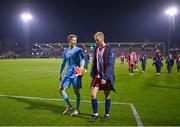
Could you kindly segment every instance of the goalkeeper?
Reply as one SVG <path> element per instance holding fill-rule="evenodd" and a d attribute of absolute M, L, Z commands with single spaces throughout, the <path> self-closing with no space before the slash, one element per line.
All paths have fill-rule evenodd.
<path fill-rule="evenodd" d="M 69 114 L 70 112 L 70 116 L 77 116 L 79 115 L 80 99 L 80 90 L 82 87 L 82 83 L 81 81 L 82 77 L 82 73 L 85 62 L 83 53 L 82 49 L 76 46 L 77 40 L 77 36 L 73 34 L 70 34 L 67 38 L 67 40 L 69 44 L 69 48 L 64 49 L 63 57 L 63 61 L 60 70 L 60 78 L 59 76 L 60 81 L 60 85 L 58 89 L 58 90 L 63 98 L 67 106 L 63 114 Z M 71 83 L 72 83 L 75 95 L 76 95 L 76 107 L 73 111 L 73 108 L 71 104 L 65 89 L 70 87 Z M 63 77 L 62 78 L 62 73 L 64 69 L 66 64 L 67 64 L 66 71 Z"/>

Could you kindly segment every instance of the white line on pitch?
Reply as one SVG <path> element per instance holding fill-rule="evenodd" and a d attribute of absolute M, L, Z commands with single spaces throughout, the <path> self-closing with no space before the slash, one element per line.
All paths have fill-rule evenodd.
<path fill-rule="evenodd" d="M 60 72 L 58 70 L 48 69 L 38 69 L 32 70 L 34 69 L 29 70 L 25 70 L 21 69 L 23 70 L 19 69 L 20 70 L 14 69 L 0 69 L 0 70 L 5 71 L 14 71 L 18 72 L 16 71 L 23 72 L 45 72 L 43 71 L 48 72 Z M 132 75 L 149 75 L 147 76 L 152 75 L 157 75 L 155 72 L 151 73 L 147 72 L 145 73 L 137 72 L 136 74 L 136 72 Z M 119 73 L 119 75 L 131 75 L 128 73 Z M 159 75 L 164 76 L 168 75 L 170 74 L 162 73 Z M 178 75 L 176 73 L 172 73 L 171 75 Z"/>
<path fill-rule="evenodd" d="M 141 126 L 143 126 L 143 124 L 139 115 L 138 114 L 136 109 L 134 105 L 131 103 L 130 106 L 135 118 L 138 125 L 139 126 L 143 127 Z"/>
<path fill-rule="evenodd" d="M 129 105 L 131 109 L 136 121 L 138 126 L 141 127 L 143 127 L 143 124 L 139 115 L 138 114 L 138 113 L 135 107 L 132 103 L 127 103 L 115 102 L 111 102 L 112 104 L 117 105 Z M 20 96 L 6 95 L 0 94 L 0 97 L 4 97 L 17 98 L 25 99 L 40 100 L 55 101 L 65 101 L 62 99 L 58 99 L 46 98 L 36 97 L 24 96 Z M 83 103 L 90 103 L 92 102 L 85 100 L 80 101 Z M 98 101 L 98 103 L 105 103 L 102 101 Z M 74 102 L 77 100 L 70 100 Z"/>
<path fill-rule="evenodd" d="M 18 72 L 16 71 L 25 72 L 42 72 L 40 71 L 45 72 L 43 71 L 48 72 L 60 72 L 57 70 L 52 70 L 44 69 L 30 70 L 24 70 L 18 69 L 20 70 L 11 69 L 13 70 L 0 69 L 0 70 L 5 71 L 14 71 Z"/>

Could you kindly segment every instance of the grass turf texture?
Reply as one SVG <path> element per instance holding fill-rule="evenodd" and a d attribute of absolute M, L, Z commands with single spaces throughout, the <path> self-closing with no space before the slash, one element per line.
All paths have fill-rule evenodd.
<path fill-rule="evenodd" d="M 128 75 L 128 68 L 127 64 L 121 65 L 119 59 L 116 60 L 115 71 L 116 77 L 115 84 L 117 93 L 111 92 L 111 100 L 114 102 L 118 102 L 133 103 L 136 108 L 138 113 L 140 116 L 142 121 L 145 126 L 152 125 L 158 126 L 159 125 L 180 125 L 180 93 L 180 74 L 177 73 L 176 66 L 174 66 L 172 75 L 167 75 L 167 71 L 165 66 L 162 70 L 161 76 L 156 76 L 155 69 L 151 67 L 153 61 L 148 60 L 147 70 L 144 75 L 141 73 L 141 69 L 139 64 L 139 71 L 132 76 Z M 71 117 L 67 115 L 62 115 L 63 110 L 65 109 L 65 105 L 63 101 L 55 101 L 37 100 L 13 98 L 4 97 L 0 97 L 0 125 L 49 125 L 87 125 L 103 125 L 136 126 L 137 124 L 129 105 L 112 105 L 110 113 L 111 117 L 109 121 L 103 122 L 97 120 L 93 123 L 87 123 L 88 119 L 92 113 L 91 104 L 89 103 L 81 103 L 80 109 L 81 113 L 79 117 Z M 5 60 L 0 60 L 0 94 L 14 95 L 19 96 L 27 96 L 49 98 L 61 98 L 57 90 L 59 82 L 58 79 L 58 71 L 61 61 L 58 59 L 9 59 Z M 81 90 L 81 99 L 90 101 L 90 80 L 89 73 L 84 73 L 83 80 L 83 87 Z M 70 99 L 75 99 L 72 88 L 66 90 L 69 95 Z M 99 113 L 102 117 L 104 113 L 104 104 L 99 104 Z M 103 92 L 98 92 L 98 100 L 104 101 Z M 76 104 L 73 102 L 74 108 Z M 89 71 L 91 66 L 89 65 Z"/>

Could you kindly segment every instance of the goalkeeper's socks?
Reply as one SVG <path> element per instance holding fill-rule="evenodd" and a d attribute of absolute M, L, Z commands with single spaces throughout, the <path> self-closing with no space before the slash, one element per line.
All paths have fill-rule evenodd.
<path fill-rule="evenodd" d="M 80 98 L 80 94 L 77 94 L 76 97 L 76 109 L 79 110 L 81 97 Z"/>
<path fill-rule="evenodd" d="M 109 114 L 111 103 L 110 97 L 109 99 L 106 99 L 105 102 L 105 114 Z"/>
<path fill-rule="evenodd" d="M 72 106 L 68 98 L 66 99 L 64 99 L 67 105 L 71 107 L 72 107 Z"/>
<path fill-rule="evenodd" d="M 71 106 L 70 101 L 69 101 L 67 93 L 64 91 L 61 93 L 61 95 L 66 103 L 67 103 L 68 106 Z"/>
<path fill-rule="evenodd" d="M 92 103 L 93 113 L 96 114 L 98 113 L 98 104 L 97 99 L 92 99 L 91 101 Z"/>

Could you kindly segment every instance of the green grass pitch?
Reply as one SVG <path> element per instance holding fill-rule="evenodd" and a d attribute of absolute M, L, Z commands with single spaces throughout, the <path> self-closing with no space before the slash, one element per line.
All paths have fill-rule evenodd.
<path fill-rule="evenodd" d="M 148 60 L 147 70 L 144 75 L 141 73 L 141 69 L 139 64 L 139 71 L 132 76 L 128 75 L 128 69 L 127 64 L 121 65 L 119 59 L 117 59 L 115 67 L 115 73 L 116 77 L 115 81 L 116 93 L 112 92 L 111 97 L 112 102 L 119 103 L 132 103 L 135 107 L 142 121 L 143 125 L 150 126 L 180 125 L 180 74 L 177 73 L 176 66 L 174 66 L 172 75 L 167 75 L 166 65 L 162 70 L 162 74 L 158 77 L 155 72 L 155 68 L 151 68 L 152 60 Z M 43 126 L 47 125 L 50 126 L 68 126 L 72 125 L 83 126 L 111 126 L 115 125 L 122 126 L 138 126 L 134 115 L 129 105 L 117 104 L 112 104 L 110 114 L 110 119 L 102 123 L 99 119 L 92 123 L 88 123 L 88 119 L 92 113 L 91 104 L 82 102 L 80 109 L 81 113 L 79 117 L 71 117 L 68 115 L 62 115 L 62 113 L 65 108 L 65 104 L 63 101 L 41 100 L 37 100 L 24 98 L 0 97 L 0 125 L 11 126 L 18 126 L 22 125 L 35 126 Z M 2 59 L 0 62 L 0 95 L 5 95 L 22 96 L 59 99 L 61 98 L 57 90 L 59 82 L 58 79 L 58 73 L 61 62 L 60 59 Z M 84 73 L 83 80 L 83 87 L 81 90 L 81 100 L 90 101 L 90 78 L 89 73 Z M 71 86 L 67 91 L 71 100 L 75 100 L 75 97 Z M 103 116 L 104 110 L 104 104 L 99 104 L 99 112 L 100 116 Z M 102 92 L 98 92 L 98 101 L 104 101 L 104 97 Z M 89 65 L 89 71 L 91 66 Z"/>

